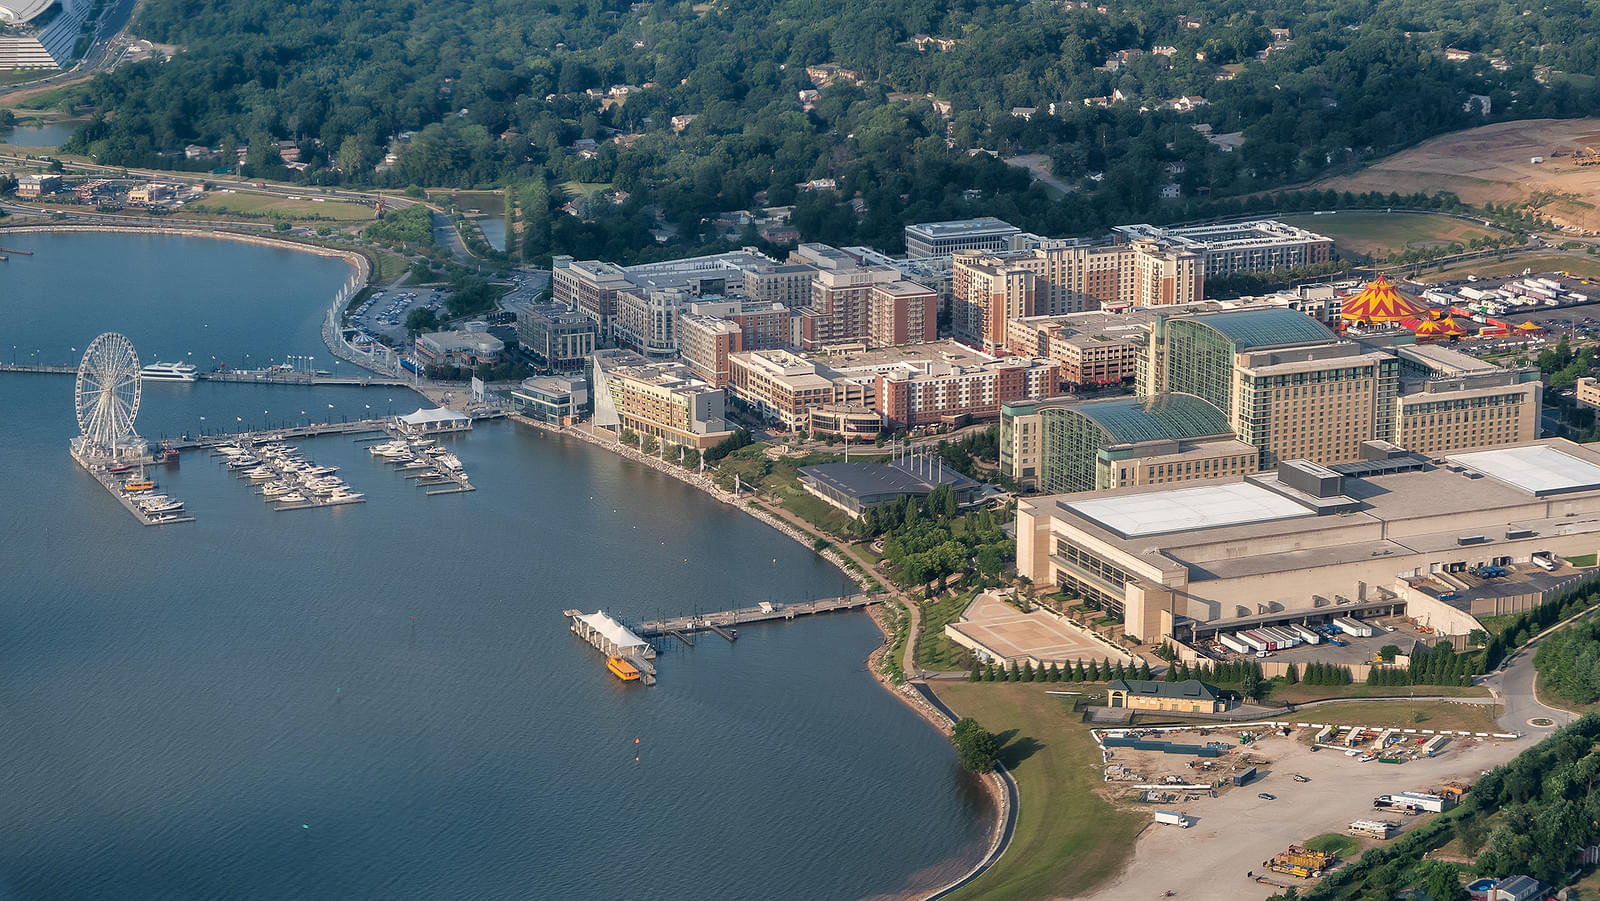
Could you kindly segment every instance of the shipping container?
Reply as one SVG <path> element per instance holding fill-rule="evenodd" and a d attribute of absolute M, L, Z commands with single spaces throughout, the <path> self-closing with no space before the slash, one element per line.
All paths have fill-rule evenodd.
<path fill-rule="evenodd" d="M 1236 638 L 1247 645 L 1253 651 L 1261 651 L 1268 650 L 1266 642 L 1249 631 L 1245 631 L 1234 634 Z"/>
<path fill-rule="evenodd" d="M 1257 771 L 1255 767 L 1250 767 L 1245 770 L 1237 774 L 1232 777 L 1232 784 L 1236 786 L 1243 786 L 1249 783 L 1256 775 Z"/>
<path fill-rule="evenodd" d="M 1558 291 L 1564 288 L 1562 283 L 1553 279 L 1540 277 L 1536 279 L 1537 283 L 1547 288 Z"/>

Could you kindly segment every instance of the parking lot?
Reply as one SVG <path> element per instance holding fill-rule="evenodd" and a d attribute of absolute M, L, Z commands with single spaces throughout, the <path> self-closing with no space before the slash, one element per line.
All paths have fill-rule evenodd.
<path fill-rule="evenodd" d="M 438 312 L 443 308 L 445 297 L 441 286 L 429 287 L 420 287 L 410 291 L 378 291 L 351 312 L 350 324 L 376 335 L 388 337 L 398 342 L 408 337 L 405 322 L 411 309 L 422 307 Z"/>

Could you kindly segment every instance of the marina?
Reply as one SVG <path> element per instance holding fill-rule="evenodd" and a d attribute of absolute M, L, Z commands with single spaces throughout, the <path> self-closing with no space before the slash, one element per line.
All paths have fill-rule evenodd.
<path fill-rule="evenodd" d="M 362 438 L 390 439 L 380 429 L 299 446 L 368 496 L 359 513 L 279 517 L 202 448 L 185 449 L 181 468 L 148 467 L 159 492 L 183 498 L 202 528 L 130 530 L 62 451 L 74 425 L 71 377 L 0 374 L 0 396 L 18 424 L 0 431 L 0 450 L 24 467 L 7 480 L 6 650 L 19 696 L 1 744 L 14 773 L 0 790 L 0 814 L 13 838 L 0 856 L 17 897 L 167 897 L 175 883 L 201 897 L 425 897 L 506 894 L 598 901 L 648 886 L 663 901 L 764 897 L 792 901 L 920 890 L 983 852 L 992 816 L 956 773 L 952 747 L 864 672 L 860 660 L 883 640 L 866 616 L 823 617 L 795 629 L 742 629 L 737 643 L 710 636 L 647 695 L 606 672 L 608 660 L 549 621 L 565 607 L 612 608 L 614 598 L 651 598 L 613 611 L 644 619 L 770 600 L 799 601 L 857 590 L 811 550 L 682 483 L 567 437 L 481 420 L 468 441 L 443 436 L 480 491 L 419 507 L 414 480 L 382 477 Z M 49 361 L 110 328 L 123 332 L 152 360 L 174 360 L 191 348 L 243 363 L 271 351 L 323 352 L 317 322 L 348 266 L 308 254 L 206 239 L 62 233 L 0 241 L 39 252 L 5 274 L 8 323 Z M 406 389 L 197 383 L 145 386 L 139 433 L 175 438 L 249 421 L 359 418 L 432 406 Z M 848 736 L 850 752 L 883 762 L 867 774 L 817 750 L 817 735 Z M 637 802 L 628 822 L 675 828 L 618 828 L 617 798 Z M 96 565 L 63 565 L 67 547 L 91 549 Z M 108 817 L 140 834 L 133 846 L 107 832 Z M 569 852 L 577 842 L 610 864 L 600 870 Z M 528 779 L 529 771 L 568 772 L 577 767 L 584 779 Z M 804 858 L 791 854 L 795 835 L 808 835 Z"/>
<path fill-rule="evenodd" d="M 343 505 L 364 502 L 364 495 L 353 490 L 339 477 L 334 474 L 338 467 L 320 466 L 303 458 L 297 449 L 280 442 L 258 446 L 239 444 L 224 444 L 216 446 L 216 455 L 234 474 L 259 486 L 263 499 L 279 511 Z"/>

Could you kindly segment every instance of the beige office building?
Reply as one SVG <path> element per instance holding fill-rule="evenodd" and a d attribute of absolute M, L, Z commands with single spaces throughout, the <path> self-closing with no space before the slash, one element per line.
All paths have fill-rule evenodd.
<path fill-rule="evenodd" d="M 1122 620 L 1128 634 L 1153 642 L 1171 636 L 1189 642 L 1231 630 L 1296 623 L 1315 624 L 1335 617 L 1403 613 L 1445 634 L 1462 635 L 1479 626 L 1478 618 L 1526 610 L 1560 587 L 1560 577 L 1545 580 L 1533 557 L 1588 555 L 1600 550 L 1600 447 L 1547 438 L 1533 443 L 1448 454 L 1440 464 L 1382 443 L 1371 444 L 1364 459 L 1331 467 L 1289 460 L 1272 471 L 1192 485 L 1158 486 L 1022 499 L 1018 512 L 1018 572 L 1041 586 L 1054 586 Z M 1507 566 L 1536 574 L 1521 586 L 1454 591 L 1437 577 L 1487 565 Z"/>

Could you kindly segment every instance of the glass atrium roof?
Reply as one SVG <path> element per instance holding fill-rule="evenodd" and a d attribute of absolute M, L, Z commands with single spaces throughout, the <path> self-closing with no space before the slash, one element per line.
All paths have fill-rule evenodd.
<path fill-rule="evenodd" d="M 1334 340 L 1336 336 L 1326 326 L 1304 313 L 1285 308 L 1234 311 L 1194 317 L 1191 321 L 1213 328 L 1242 350 L 1307 343 L 1319 343 Z"/>
<path fill-rule="evenodd" d="M 1167 439 L 1189 438 L 1227 434 L 1233 431 L 1225 415 L 1211 404 L 1191 394 L 1173 393 L 1149 399 L 1117 398 L 1074 404 L 1060 409 L 1081 415 L 1100 427 L 1109 437 L 1112 445 Z"/>

